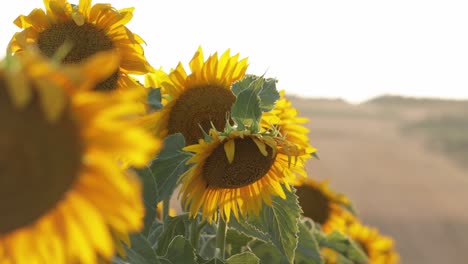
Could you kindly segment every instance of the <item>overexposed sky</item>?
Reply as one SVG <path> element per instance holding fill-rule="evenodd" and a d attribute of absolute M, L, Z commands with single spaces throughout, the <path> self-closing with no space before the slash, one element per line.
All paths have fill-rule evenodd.
<path fill-rule="evenodd" d="M 249 57 L 249 73 L 261 75 L 265 72 L 267 77 L 275 77 L 279 80 L 278 87 L 292 94 L 314 97 L 340 97 L 352 102 L 359 102 L 381 94 L 394 94 L 454 98 L 468 98 L 468 1 L 464 0 L 394 0 L 390 1 L 370 0 L 327 0 L 313 1 L 239 0 L 235 1 L 219 0 L 165 0 L 108 0 L 95 2 L 109 2 L 118 8 L 135 6 L 134 17 L 127 27 L 143 37 L 148 44 L 145 49 L 148 60 L 154 66 L 168 70 L 181 61 L 187 65 L 199 45 L 203 47 L 206 55 L 231 48 L 231 53 L 240 53 L 241 57 Z M 0 12 L 0 50 L 4 50 L 12 34 L 19 30 L 11 23 L 19 14 L 27 14 L 34 8 L 43 8 L 43 0 L 16 0 L 3 3 Z"/>

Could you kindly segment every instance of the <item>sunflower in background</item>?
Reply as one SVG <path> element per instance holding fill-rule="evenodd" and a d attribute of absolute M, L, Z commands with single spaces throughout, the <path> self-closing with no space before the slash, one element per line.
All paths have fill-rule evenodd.
<path fill-rule="evenodd" d="M 95 90 L 106 91 L 121 89 L 127 89 L 142 86 L 129 75 L 133 74 L 142 75 L 147 73 L 153 69 L 145 58 L 142 46 L 144 42 L 141 37 L 131 31 L 125 26 L 131 19 L 133 15 L 133 8 L 117 10 L 109 4 L 96 4 L 91 7 L 91 0 L 80 0 L 78 5 L 73 5 L 64 0 L 44 0 L 45 9 L 34 9 L 28 16 L 21 15 L 13 22 L 24 31 L 15 34 L 9 45 L 9 52 L 18 53 L 24 50 L 28 45 L 35 44 L 43 54 L 49 57 L 53 57 L 57 54 L 67 54 L 62 58 L 63 63 L 68 64 L 78 63 L 101 51 L 116 51 L 119 55 L 119 66 L 100 82 L 95 85 Z"/>
<path fill-rule="evenodd" d="M 378 230 L 374 228 L 363 225 L 356 219 L 340 230 L 342 232 L 348 236 L 356 242 L 368 256 L 369 264 L 395 264 L 399 263 L 399 255 L 396 250 L 394 242 L 390 237 L 380 234 Z M 336 264 L 339 257 L 337 253 L 331 249 L 321 250 L 326 264 Z"/>
<path fill-rule="evenodd" d="M 226 123 L 226 116 L 236 99 L 230 88 L 233 83 L 243 78 L 247 69 L 247 59 L 239 59 L 239 54 L 231 56 L 229 50 L 225 51 L 220 57 L 215 53 L 204 60 L 203 52 L 200 47 L 189 64 L 191 71 L 188 75 L 181 63 L 168 75 L 161 71 L 156 71 L 145 78 L 147 86 L 160 86 L 162 94 L 165 99 L 163 109 L 147 116 L 142 119 L 142 123 L 155 134 L 162 138 L 175 133 L 183 133 L 187 145 L 196 144 L 203 136 L 201 128 L 205 131 L 209 131 L 213 125 L 217 130 L 224 130 Z"/>
<path fill-rule="evenodd" d="M 350 201 L 346 196 L 335 193 L 329 188 L 327 182 L 317 182 L 311 178 L 307 178 L 295 183 L 296 194 L 303 211 L 303 216 L 310 218 L 315 222 L 321 225 L 322 230 L 326 233 L 329 233 L 338 228 L 347 225 L 349 222 L 355 220 L 345 207 L 350 207 Z"/>
<path fill-rule="evenodd" d="M 292 102 L 285 97 L 285 92 L 283 89 L 280 93 L 280 97 L 277 101 L 273 110 L 262 115 L 261 124 L 262 128 L 266 130 L 273 126 L 277 127 L 279 133 L 289 141 L 293 143 L 301 149 L 302 149 L 304 154 L 298 157 L 296 162 L 300 163 L 294 169 L 296 173 L 305 178 L 308 177 L 304 169 L 305 164 L 313 155 L 318 150 L 311 146 L 308 134 L 310 130 L 303 125 L 310 121 L 306 118 L 298 117 L 298 110 L 292 106 Z"/>
<path fill-rule="evenodd" d="M 143 207 L 141 199 L 141 186 L 136 177 L 116 162 L 115 155 L 119 155 L 129 161 L 129 165 L 139 167 L 146 165 L 160 146 L 159 142 L 131 123 L 129 118 L 142 110 L 141 104 L 135 103 L 135 92 L 104 94 L 90 91 L 94 81 L 102 80 L 117 67 L 118 58 L 107 53 L 91 59 L 86 64 L 65 68 L 57 64 L 51 64 L 38 54 L 26 50 L 16 57 L 7 57 L 0 65 L 0 118 L 2 125 L 0 132 L 0 209 L 3 213 L 0 219 L 0 263 L 58 263 L 94 263 L 98 260 L 109 261 L 118 245 L 114 245 L 115 235 L 136 231 L 142 228 Z M 86 82 L 79 82 L 79 76 L 86 78 Z"/>
<path fill-rule="evenodd" d="M 237 220 L 241 216 L 251 213 L 258 215 L 263 202 L 271 207 L 271 196 L 286 198 L 282 185 L 291 191 L 289 184 L 295 177 L 294 173 L 290 170 L 291 161 L 294 157 L 300 155 L 294 145 L 272 135 L 264 134 L 252 134 L 247 131 L 232 131 L 228 133 L 221 133 L 214 130 L 210 130 L 211 139 L 207 141 L 202 138 L 198 144 L 185 147 L 184 150 L 196 153 L 188 162 L 194 164 L 180 179 L 182 184 L 180 196 L 185 210 L 195 217 L 200 209 L 203 218 L 210 222 L 218 220 L 218 211 L 223 219 L 228 222 L 232 212 Z"/>

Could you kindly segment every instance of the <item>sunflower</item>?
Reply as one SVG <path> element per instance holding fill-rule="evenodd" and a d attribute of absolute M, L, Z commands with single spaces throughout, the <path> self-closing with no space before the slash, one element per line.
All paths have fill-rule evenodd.
<path fill-rule="evenodd" d="M 91 91 L 92 87 L 84 87 L 77 77 L 86 76 L 85 84 L 94 85 L 88 81 L 102 79 L 116 68 L 118 59 L 106 54 L 90 60 L 82 67 L 75 66 L 68 68 L 47 62 L 43 57 L 26 50 L 17 57 L 7 57 L 0 67 L 0 118 L 2 125 L 0 132 L 0 202 L 0 263 L 94 263 L 98 260 L 110 260 L 114 253 L 114 234 L 123 234 L 139 230 L 142 226 L 143 208 L 141 198 L 141 186 L 135 175 L 123 169 L 115 158 L 115 154 L 129 161 L 129 165 L 139 167 L 145 165 L 153 156 L 160 143 L 134 125 L 129 118 L 138 114 L 142 109 L 141 104 L 135 103 L 134 92 L 104 94 Z M 108 70 L 98 72 L 93 71 L 97 66 Z M 88 72 L 99 76 L 83 75 Z"/>
<path fill-rule="evenodd" d="M 374 264 L 397 264 L 399 261 L 399 255 L 395 249 L 394 241 L 389 237 L 380 234 L 378 230 L 374 228 L 363 225 L 356 219 L 340 230 L 342 232 L 355 241 L 362 249 L 368 257 L 369 263 Z M 339 255 L 335 251 L 328 249 L 321 252 L 327 264 L 335 264 Z"/>
<path fill-rule="evenodd" d="M 284 136 L 287 140 L 293 143 L 300 148 L 304 150 L 304 155 L 301 155 L 297 160 L 301 165 L 295 167 L 298 174 L 303 177 L 308 177 L 304 169 L 305 162 L 312 157 L 312 154 L 317 152 L 317 149 L 311 146 L 308 136 L 309 130 L 303 125 L 308 122 L 308 118 L 298 117 L 298 110 L 292 106 L 292 102 L 285 97 L 285 92 L 283 89 L 280 93 L 280 97 L 277 101 L 273 110 L 262 115 L 261 124 L 263 129 L 267 130 L 274 126 L 279 130 L 280 134 Z"/>
<path fill-rule="evenodd" d="M 187 74 L 181 63 L 168 75 L 159 70 L 148 76 L 146 80 L 147 86 L 160 85 L 164 97 L 168 101 L 163 101 L 164 105 L 163 110 L 150 114 L 142 119 L 142 123 L 154 133 L 162 138 L 173 133 L 183 133 L 187 145 L 196 144 L 203 136 L 201 128 L 207 131 L 213 126 L 219 130 L 224 130 L 226 123 L 226 116 L 236 99 L 230 88 L 233 83 L 243 78 L 247 68 L 247 59 L 239 60 L 239 54 L 231 56 L 229 50 L 225 51 L 218 59 L 217 53 L 211 55 L 205 62 L 202 49 L 200 47 L 190 62 L 191 73 Z"/>
<path fill-rule="evenodd" d="M 44 0 L 45 9 L 34 9 L 28 16 L 20 15 L 14 22 L 22 31 L 15 34 L 9 45 L 9 52 L 18 53 L 24 50 L 29 44 L 35 44 L 43 54 L 49 57 L 62 56 L 63 63 L 68 64 L 78 63 L 101 51 L 108 51 L 113 50 L 119 53 L 119 67 L 107 75 L 105 79 L 95 85 L 96 90 L 105 91 L 135 87 L 142 87 L 130 74 L 145 74 L 153 69 L 146 60 L 141 44 L 145 42 L 137 34 L 133 33 L 125 26 L 131 19 L 133 15 L 133 8 L 117 10 L 109 4 L 96 4 L 91 7 L 91 0 L 80 0 L 78 5 L 73 5 L 64 0 Z"/>
<path fill-rule="evenodd" d="M 211 140 L 201 139 L 198 144 L 185 147 L 184 150 L 196 153 L 187 163 L 194 164 L 180 179 L 182 184 L 179 196 L 183 202 L 184 209 L 195 217 L 200 209 L 203 218 L 210 222 L 217 219 L 219 210 L 221 217 L 226 221 L 230 220 L 231 211 L 238 220 L 240 215 L 244 216 L 249 213 L 258 214 L 263 202 L 271 206 L 271 196 L 279 196 L 284 199 L 285 195 L 282 184 L 290 191 L 289 183 L 295 176 L 290 167 L 291 163 L 291 156 L 298 156 L 295 146 L 279 138 L 266 134 L 252 134 L 248 131 L 234 131 L 223 134 L 212 129 L 210 132 Z"/>
<path fill-rule="evenodd" d="M 328 233 L 340 227 L 344 226 L 353 219 L 351 214 L 344 207 L 350 205 L 349 199 L 343 195 L 332 192 L 328 186 L 327 182 L 318 182 L 310 178 L 302 180 L 295 186 L 297 195 L 305 217 L 309 217 L 315 222 L 321 225 L 323 231 Z"/>
<path fill-rule="evenodd" d="M 311 147 L 308 136 L 309 130 L 303 125 L 310 121 L 306 118 L 298 117 L 298 110 L 292 106 L 292 102 L 285 97 L 285 91 L 281 89 L 280 93 L 280 97 L 277 101 L 272 111 L 273 116 L 278 118 L 273 118 L 266 116 L 262 119 L 262 127 L 267 129 L 273 125 L 278 126 L 279 130 L 289 141 L 294 143 L 298 146 L 309 150 L 309 152 L 316 152 L 315 148 Z"/>

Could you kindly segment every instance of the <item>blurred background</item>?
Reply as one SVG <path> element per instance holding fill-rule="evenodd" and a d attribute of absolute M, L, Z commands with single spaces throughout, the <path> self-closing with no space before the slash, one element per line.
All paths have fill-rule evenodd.
<path fill-rule="evenodd" d="M 314 160 L 308 164 L 308 174 L 312 177 L 329 180 L 331 186 L 336 191 L 342 192 L 350 198 L 363 222 L 369 225 L 378 227 L 382 233 L 394 237 L 402 262 L 410 264 L 417 263 L 433 264 L 440 263 L 465 263 L 468 255 L 468 101 L 412 98 L 393 96 L 379 96 L 356 105 L 337 99 L 313 99 L 293 98 L 293 102 L 304 116 L 309 117 L 310 137 L 314 146 L 318 148 L 319 160 Z"/>
<path fill-rule="evenodd" d="M 284 89 L 303 116 L 310 118 L 310 139 L 319 152 L 320 160 L 313 160 L 307 165 L 310 177 L 329 180 L 334 190 L 349 196 L 364 223 L 379 228 L 383 234 L 394 237 L 404 264 L 467 263 L 468 254 L 468 99 L 468 6 L 468 2 L 459 0 L 403 0 L 385 1 L 365 0 L 293 1 L 260 0 L 252 1 L 200 0 L 196 1 L 108 0 L 92 2 L 110 2 L 117 8 L 135 6 L 134 17 L 127 26 L 146 40 L 146 57 L 155 68 L 172 69 L 181 60 L 186 66 L 200 44 L 207 55 L 231 48 L 231 52 L 249 58 L 249 73 L 278 78 L 278 88 Z M 0 9 L 0 50 L 5 49 L 13 33 L 19 30 L 11 23 L 20 14 L 27 14 L 34 8 L 43 8 L 43 0 L 15 1 Z"/>

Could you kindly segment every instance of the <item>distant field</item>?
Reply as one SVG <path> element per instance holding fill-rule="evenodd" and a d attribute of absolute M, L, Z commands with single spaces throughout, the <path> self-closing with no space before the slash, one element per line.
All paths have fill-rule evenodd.
<path fill-rule="evenodd" d="M 463 167 L 468 167 L 468 101 L 464 100 L 457 101 L 451 100 L 425 99 L 421 99 L 392 96 L 382 96 L 369 101 L 365 104 L 384 109 L 396 111 L 400 111 L 400 117 L 404 117 L 400 120 L 400 127 L 403 134 L 414 137 L 423 136 L 426 145 L 429 151 L 438 151 L 445 155 Z M 405 114 L 413 118 L 404 119 Z"/>
<path fill-rule="evenodd" d="M 409 137 L 424 141 L 429 151 L 436 151 L 448 156 L 453 161 L 464 167 L 468 167 L 468 100 L 445 100 L 422 98 L 415 98 L 396 96 L 380 96 L 359 105 L 353 105 L 339 99 L 310 99 L 292 98 L 294 104 L 304 115 L 326 117 L 340 117 L 388 120 L 396 122 L 400 129 L 402 134 Z"/>
<path fill-rule="evenodd" d="M 468 198 L 468 168 L 462 166 L 468 163 L 468 102 L 426 99 L 418 99 L 384 96 L 355 106 L 340 100 L 291 98 L 295 107 L 299 109 L 301 115 L 309 118 L 310 138 L 314 146 L 318 148 L 320 159 L 311 161 L 306 168 L 310 177 L 329 180 L 332 188 L 336 191 L 345 193 L 353 202 L 364 223 L 378 227 L 382 232 L 395 238 L 398 249 L 402 256 L 402 264 L 416 264 L 465 263 L 468 258 L 468 217 Z"/>

